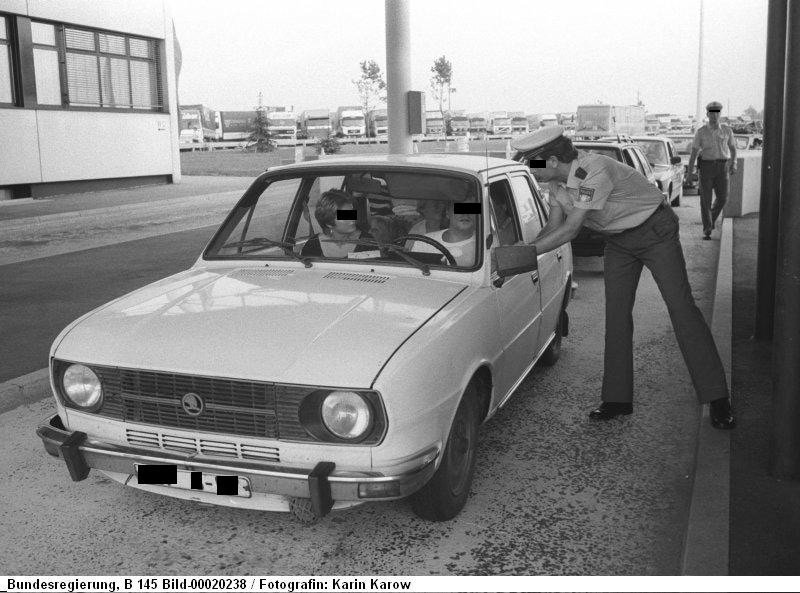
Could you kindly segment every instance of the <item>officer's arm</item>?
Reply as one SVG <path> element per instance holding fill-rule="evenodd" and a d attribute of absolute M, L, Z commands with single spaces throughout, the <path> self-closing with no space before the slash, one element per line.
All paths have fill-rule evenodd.
<path fill-rule="evenodd" d="M 732 131 L 728 137 L 728 144 L 731 155 L 731 158 L 729 164 L 730 172 L 732 173 L 736 172 L 737 168 L 737 149 L 735 140 Z"/>
<path fill-rule="evenodd" d="M 689 159 L 687 167 L 687 173 L 691 174 L 694 167 L 696 158 L 699 151 L 696 147 L 693 146 Z"/>
<path fill-rule="evenodd" d="M 540 240 L 557 230 L 563 223 L 565 219 L 565 213 L 560 203 L 553 199 L 550 203 L 550 208 L 548 220 L 546 224 L 537 236 L 535 240 Z"/>
<path fill-rule="evenodd" d="M 548 233 L 543 232 L 534 242 L 533 244 L 538 254 L 549 252 L 575 238 L 579 232 L 588 213 L 586 209 L 573 208 L 558 226 Z"/>

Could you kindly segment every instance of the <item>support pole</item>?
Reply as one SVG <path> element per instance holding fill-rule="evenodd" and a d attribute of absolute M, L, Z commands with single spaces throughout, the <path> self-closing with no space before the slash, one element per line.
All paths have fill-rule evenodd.
<path fill-rule="evenodd" d="M 764 123 L 759 219 L 755 330 L 755 338 L 761 340 L 771 340 L 773 336 L 779 206 L 780 202 L 781 158 L 783 147 L 783 122 L 786 49 L 787 0 L 770 0 L 768 14 L 766 74 L 765 78 Z"/>
<path fill-rule="evenodd" d="M 696 124 L 698 128 L 702 124 L 705 111 L 702 105 L 702 81 L 703 59 L 703 41 L 704 1 L 701 0 L 700 5 L 699 39 L 698 44 L 698 70 L 697 77 L 696 100 Z"/>
<path fill-rule="evenodd" d="M 773 449 L 772 470 L 774 477 L 781 479 L 800 479 L 800 170 L 796 165 L 800 160 L 800 1 L 788 2 L 788 16 L 784 111 L 784 156 L 782 166 L 781 202 L 779 208 L 779 230 L 773 354 L 774 389 Z"/>
<path fill-rule="evenodd" d="M 388 148 L 390 154 L 407 154 L 412 152 L 412 138 L 408 130 L 408 118 L 407 91 L 411 90 L 410 49 L 410 21 L 409 0 L 385 0 L 385 21 L 387 88 Z"/>

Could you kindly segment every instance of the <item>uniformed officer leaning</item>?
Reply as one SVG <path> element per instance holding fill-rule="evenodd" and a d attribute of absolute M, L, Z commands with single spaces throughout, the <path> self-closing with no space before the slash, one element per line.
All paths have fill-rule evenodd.
<path fill-rule="evenodd" d="M 559 125 L 542 129 L 515 142 L 514 147 L 531 158 L 532 172 L 538 181 L 550 184 L 550 218 L 534 243 L 538 253 L 548 252 L 574 239 L 583 225 L 606 235 L 604 278 L 605 284 L 606 318 L 604 373 L 600 406 L 588 415 L 594 420 L 605 420 L 632 413 L 633 390 L 632 313 L 637 286 L 643 265 L 650 270 L 667 305 L 675 333 L 700 403 L 710 403 L 711 424 L 725 430 L 735 425 L 724 370 L 710 331 L 692 296 L 678 232 L 678 219 L 658 189 L 636 170 L 609 157 L 576 150 Z"/>
<path fill-rule="evenodd" d="M 718 123 L 722 106 L 719 102 L 713 101 L 706 106 L 708 123 L 700 127 L 696 132 L 687 170 L 690 179 L 693 172 L 695 160 L 697 158 L 699 173 L 701 216 L 705 241 L 709 240 L 717 218 L 720 214 L 727 200 L 729 191 L 729 174 L 735 174 L 737 170 L 737 161 L 736 146 L 732 130 L 729 126 Z M 712 189 L 716 198 L 712 206 Z"/>

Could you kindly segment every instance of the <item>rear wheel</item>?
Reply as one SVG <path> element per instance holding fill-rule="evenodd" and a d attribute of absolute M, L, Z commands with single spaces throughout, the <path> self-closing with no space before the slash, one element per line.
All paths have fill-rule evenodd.
<path fill-rule="evenodd" d="M 432 521 L 445 521 L 454 518 L 464 506 L 468 497 L 474 472 L 476 457 L 479 420 L 478 413 L 478 392 L 474 380 L 465 390 L 453 421 L 440 465 L 433 477 L 424 487 L 410 497 L 412 510 L 420 517 Z"/>

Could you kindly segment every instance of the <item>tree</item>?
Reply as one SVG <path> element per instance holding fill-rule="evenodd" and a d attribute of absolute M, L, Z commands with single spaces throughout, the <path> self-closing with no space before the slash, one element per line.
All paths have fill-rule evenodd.
<path fill-rule="evenodd" d="M 254 147 L 257 152 L 270 152 L 276 149 L 275 143 L 272 139 L 266 115 L 266 108 L 260 104 L 255 108 L 255 116 L 250 131 L 247 148 Z"/>
<path fill-rule="evenodd" d="M 445 134 L 449 134 L 449 116 L 452 75 L 452 63 L 443 55 L 434 60 L 431 70 L 433 74 L 431 78 L 431 86 L 434 98 L 438 103 L 439 111 L 446 126 L 445 130 Z M 446 118 L 444 106 L 446 98 L 448 110 L 448 115 Z"/>
<path fill-rule="evenodd" d="M 352 81 L 356 88 L 360 98 L 365 117 L 375 106 L 379 101 L 386 102 L 386 85 L 379 65 L 373 60 L 365 61 L 360 62 L 361 77 Z"/>
<path fill-rule="evenodd" d="M 763 112 L 757 111 L 751 104 L 748 108 L 743 111 L 743 114 L 749 116 L 752 120 L 763 119 Z"/>

